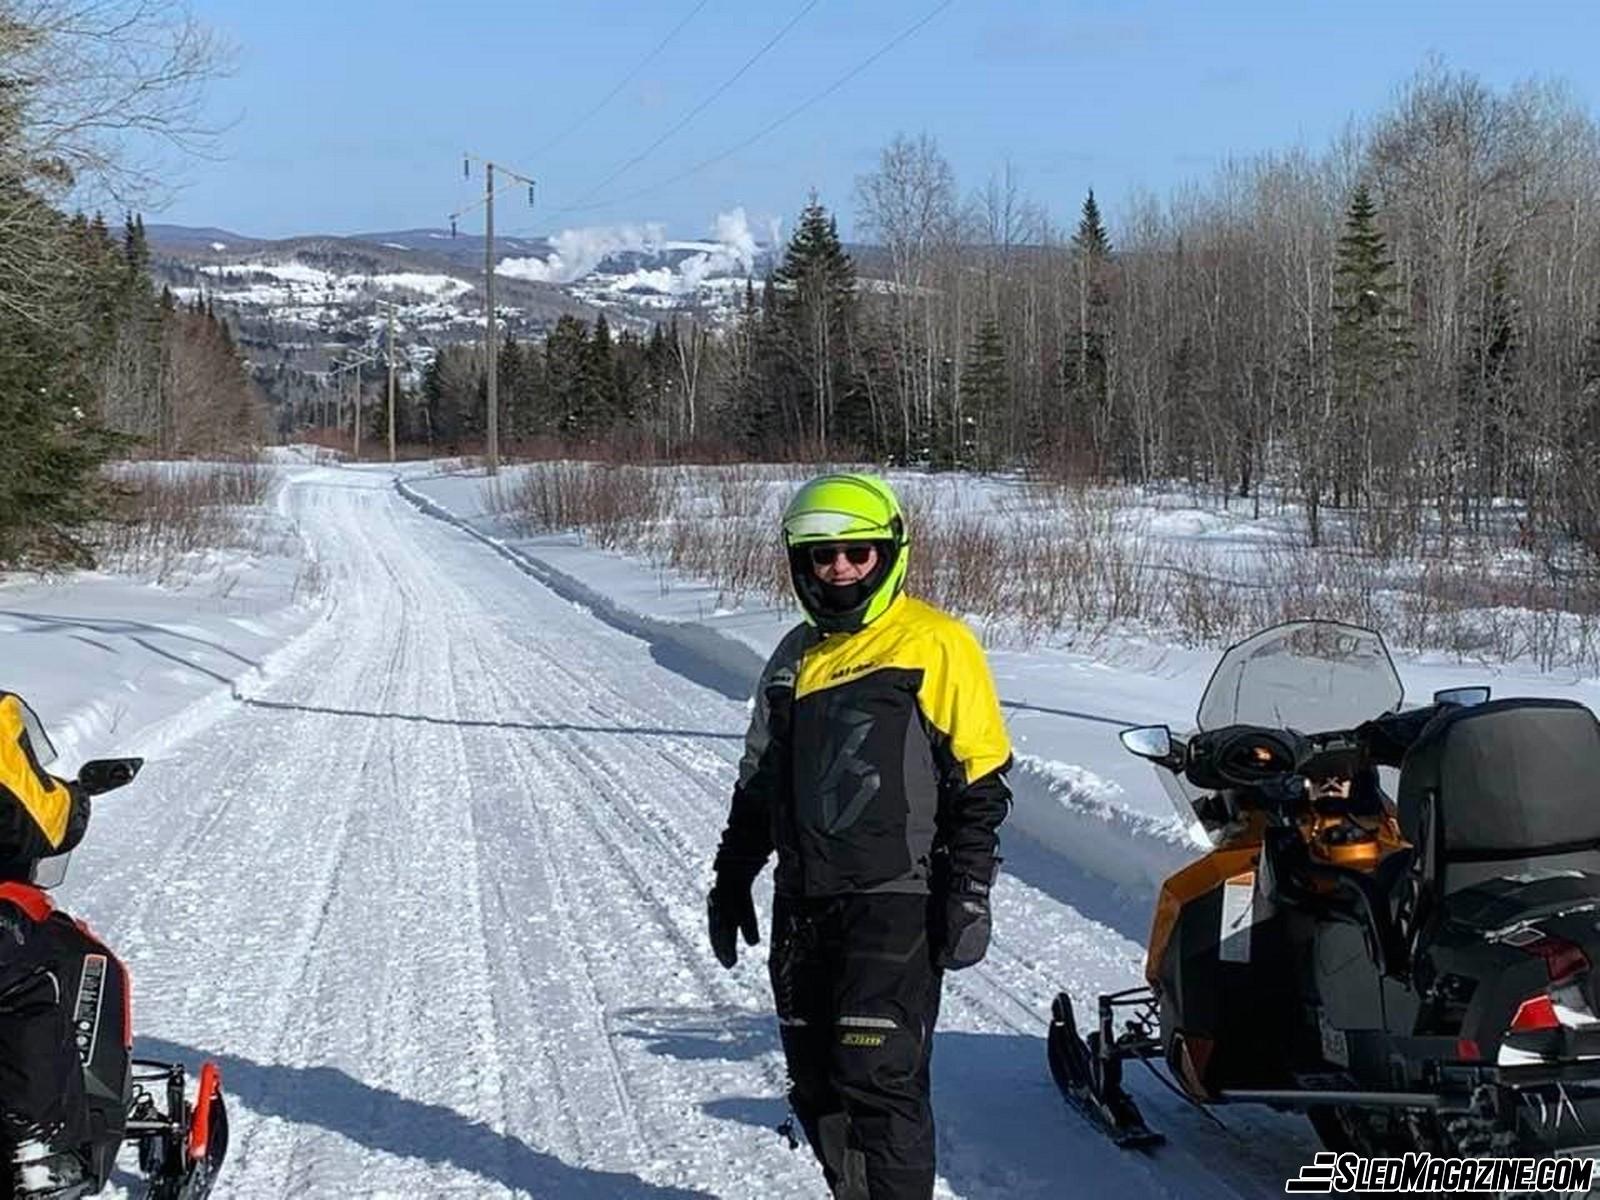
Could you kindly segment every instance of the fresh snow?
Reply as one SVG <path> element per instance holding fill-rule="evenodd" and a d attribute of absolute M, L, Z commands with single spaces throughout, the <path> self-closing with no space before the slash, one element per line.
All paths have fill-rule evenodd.
<path fill-rule="evenodd" d="M 482 509 L 480 478 L 406 469 L 292 466 L 274 504 L 302 538 L 303 563 L 252 563 L 249 587 L 171 592 L 103 576 L 1 587 L 12 687 L 32 698 L 74 756 L 143 751 L 152 759 L 135 786 L 102 800 L 60 899 L 128 957 L 141 1054 L 221 1062 L 234 1129 L 220 1196 L 813 1197 L 824 1191 L 811 1157 L 779 1139 L 784 1081 L 761 946 L 724 973 L 705 946 L 703 897 L 747 718 L 750 674 L 794 615 L 781 609 L 733 608 L 709 589 L 564 537 L 510 539 Z M 1111 1196 L 1275 1196 L 1317 1147 L 1302 1119 L 1229 1110 L 1222 1130 L 1136 1071 L 1130 1083 L 1171 1144 L 1148 1156 L 1117 1151 L 1062 1105 L 1045 1066 L 1043 1035 L 1053 992 L 1064 986 L 1082 1007 L 1099 991 L 1136 983 L 1155 881 L 1190 852 L 1148 769 L 1116 748 L 1119 722 L 1188 720 L 1215 654 L 1128 641 L 1093 658 L 1059 649 L 994 649 L 992 659 L 1019 754 L 991 956 L 949 979 L 934 1059 L 942 1197 L 1052 1197 L 1088 1189 Z M 1403 662 L 1412 694 L 1486 676 L 1451 664 Z M 1594 683 L 1523 676 L 1490 679 L 1500 693 L 1535 690 L 1595 701 Z"/>

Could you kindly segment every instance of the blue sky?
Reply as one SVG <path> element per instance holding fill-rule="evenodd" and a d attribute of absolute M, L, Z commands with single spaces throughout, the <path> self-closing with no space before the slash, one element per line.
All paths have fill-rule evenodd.
<path fill-rule="evenodd" d="M 466 149 L 504 161 L 541 181 L 535 209 L 515 194 L 501 203 L 500 230 L 548 234 L 571 226 L 661 222 L 673 236 L 703 236 L 717 215 L 741 205 L 758 229 L 777 216 L 787 228 L 812 188 L 853 232 L 852 184 L 896 132 L 932 134 L 967 191 L 1012 163 L 1026 193 L 1069 221 L 1092 185 L 1110 217 L 1140 188 L 1160 193 L 1205 176 L 1219 159 L 1301 144 L 1320 149 L 1351 118 L 1376 113 L 1430 53 L 1501 88 L 1526 77 L 1564 78 L 1589 112 L 1600 106 L 1600 6 L 1592 0 L 1511 4 L 1453 0 L 1400 3 L 1204 0 L 1117 3 L 1071 0 L 958 0 L 854 80 L 757 144 L 694 176 L 660 188 L 660 182 L 739 142 L 828 84 L 936 7 L 940 0 L 814 0 L 787 35 L 687 127 L 594 196 L 599 209 L 559 212 L 668 130 L 802 10 L 809 0 L 707 0 L 669 46 L 580 130 L 536 154 L 625 76 L 700 0 L 460 0 L 453 4 L 365 0 L 194 0 L 197 13 L 237 46 L 236 72 L 209 89 L 211 120 L 228 123 L 221 160 L 185 163 L 178 198 L 150 220 L 219 226 L 262 237 L 438 226 L 482 184 L 462 179 L 460 155 Z"/>

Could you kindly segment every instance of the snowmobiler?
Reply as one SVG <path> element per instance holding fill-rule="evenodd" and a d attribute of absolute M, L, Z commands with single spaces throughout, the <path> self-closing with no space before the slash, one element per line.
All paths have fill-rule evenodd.
<path fill-rule="evenodd" d="M 1600 947 L 1600 805 L 1600 723 L 1582 704 L 1546 699 L 1488 700 L 1487 688 L 1438 693 L 1427 708 L 1401 714 L 1402 686 L 1378 634 L 1329 622 L 1298 622 L 1266 630 L 1227 651 L 1201 700 L 1197 732 L 1182 740 L 1162 726 L 1125 731 L 1124 745 L 1152 762 L 1208 853 L 1170 878 L 1161 892 L 1148 946 L 1145 986 L 1103 996 L 1086 1037 L 1065 992 L 1056 999 L 1048 1043 L 1050 1068 L 1067 1098 L 1124 1146 L 1149 1147 L 1162 1140 L 1145 1123 L 1121 1076 L 1128 1060 L 1164 1061 L 1186 1096 L 1202 1105 L 1258 1103 L 1306 1113 L 1327 1148 L 1380 1156 L 1420 1149 L 1448 1156 L 1565 1154 L 1600 1143 Z M 1395 803 L 1379 787 L 1378 767 L 1400 767 Z"/>
<path fill-rule="evenodd" d="M 751 884 L 776 852 L 770 976 L 790 1083 L 790 1102 L 834 1196 L 846 1200 L 927 1200 L 935 1183 L 935 1137 L 930 1091 L 931 1056 L 944 972 L 973 966 L 985 956 L 991 933 L 989 893 L 998 865 L 997 829 L 1009 810 L 1010 744 L 982 648 L 965 625 L 903 591 L 911 542 L 898 501 L 886 481 L 864 475 L 825 475 L 802 486 L 785 509 L 782 533 L 804 622 L 783 638 L 763 672 L 728 820 L 715 861 L 716 882 L 708 898 L 708 931 L 714 954 L 729 969 L 737 963 L 737 935 L 754 945 L 759 935 Z"/>
<path fill-rule="evenodd" d="M 124 1140 L 135 1142 L 149 1200 L 202 1200 L 210 1191 L 227 1146 L 226 1116 L 216 1066 L 204 1064 L 194 1096 L 189 1095 L 184 1067 L 131 1059 L 128 978 L 122 963 L 87 927 L 54 907 L 46 890 L 61 879 L 67 852 L 82 838 L 89 819 L 91 798 L 132 782 L 143 763 L 137 758 L 85 762 L 72 782 L 48 773 L 56 754 L 37 717 L 18 695 L 0 692 L 0 1200 L 75 1200 L 103 1189 Z"/>

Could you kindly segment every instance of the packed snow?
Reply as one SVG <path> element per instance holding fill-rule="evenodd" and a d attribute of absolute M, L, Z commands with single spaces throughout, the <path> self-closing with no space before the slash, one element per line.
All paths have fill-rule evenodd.
<path fill-rule="evenodd" d="M 753 671 L 794 614 L 782 608 L 726 606 L 712 589 L 566 537 L 512 538 L 482 506 L 482 480 L 419 464 L 401 471 L 316 465 L 288 468 L 272 510 L 299 532 L 301 562 L 260 563 L 231 591 L 166 589 L 104 576 L 3 585 L 10 687 L 33 699 L 74 760 L 114 751 L 150 757 L 137 784 L 102 801 L 59 900 L 92 923 L 130 962 L 140 1054 L 221 1063 L 234 1131 L 219 1196 L 819 1197 L 825 1192 L 812 1158 L 779 1138 L 785 1082 L 761 948 L 724 973 L 705 946 L 704 892 L 739 753 Z M 1137 981 L 1155 882 L 1190 852 L 1149 770 L 1116 747 L 1116 727 L 1150 720 L 1186 725 L 1216 655 L 1131 640 L 1084 654 L 1061 648 L 995 649 L 991 656 L 1018 752 L 1016 811 L 1004 830 L 994 949 L 982 965 L 949 977 L 933 1063 L 942 1197 L 1053 1197 L 1090 1189 L 1110 1196 L 1274 1196 L 1317 1148 L 1303 1120 L 1239 1109 L 1219 1128 L 1138 1073 L 1130 1083 L 1169 1145 L 1148 1156 L 1118 1151 L 1062 1105 L 1044 1063 L 1049 1000 L 1063 986 L 1079 1001 Z M 1413 696 L 1465 682 L 1597 700 L 1594 682 L 1410 661 L 1399 664 Z"/>

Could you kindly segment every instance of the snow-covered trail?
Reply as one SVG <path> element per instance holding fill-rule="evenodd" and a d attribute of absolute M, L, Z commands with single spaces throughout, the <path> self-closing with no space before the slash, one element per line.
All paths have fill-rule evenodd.
<path fill-rule="evenodd" d="M 731 974 L 716 967 L 703 940 L 703 892 L 746 717 L 745 708 L 662 667 L 644 644 L 558 598 L 459 532 L 412 509 L 378 476 L 324 469 L 295 477 L 284 499 L 313 543 L 332 599 L 324 618 L 277 657 L 249 700 L 150 764 L 136 789 L 101 804 L 66 899 L 129 958 L 141 1054 L 220 1059 L 235 1120 L 221 1196 L 821 1197 L 820 1173 L 771 1131 L 784 1115 L 782 1072 L 760 947 Z M 1047 1076 L 1042 1037 L 1050 996 L 1063 983 L 1080 998 L 1135 980 L 1139 947 L 1062 896 L 1007 879 L 997 892 L 999 940 L 985 965 L 950 978 L 934 1065 L 943 1195 L 1056 1197 L 1089 1187 L 1134 1195 L 1274 1195 L 1313 1149 L 1302 1124 L 1268 1118 L 1224 1136 L 1156 1091 L 1141 1089 L 1153 1118 L 1180 1142 L 1152 1159 L 1118 1153 L 1064 1110 Z"/>

